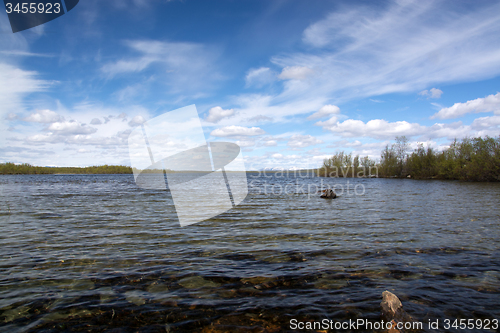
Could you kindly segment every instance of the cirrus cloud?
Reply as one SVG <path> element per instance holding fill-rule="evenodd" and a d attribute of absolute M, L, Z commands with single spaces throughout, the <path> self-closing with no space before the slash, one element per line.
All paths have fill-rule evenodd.
<path fill-rule="evenodd" d="M 245 78 L 246 83 L 246 87 L 255 86 L 259 88 L 276 80 L 276 73 L 267 67 L 261 67 L 256 69 L 250 69 L 247 74 Z"/>

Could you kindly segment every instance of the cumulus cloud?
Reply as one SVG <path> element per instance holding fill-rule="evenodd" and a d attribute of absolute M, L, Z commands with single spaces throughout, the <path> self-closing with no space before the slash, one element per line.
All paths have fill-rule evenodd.
<path fill-rule="evenodd" d="M 289 146 L 293 148 L 302 148 L 322 143 L 324 142 L 310 135 L 293 135 L 288 142 L 288 146 Z"/>
<path fill-rule="evenodd" d="M 52 123 L 57 122 L 64 121 L 64 117 L 61 116 L 55 112 L 50 110 L 40 110 L 33 113 L 29 115 L 30 116 L 24 118 L 23 120 L 28 122 L 47 123 Z"/>
<path fill-rule="evenodd" d="M 234 126 L 228 126 L 218 129 L 213 130 L 211 133 L 212 136 L 220 137 L 241 136 L 255 136 L 265 134 L 265 131 L 258 127 L 250 127 L 252 128 L 232 125 Z"/>
<path fill-rule="evenodd" d="M 307 118 L 310 120 L 312 120 L 320 118 L 331 115 L 332 114 L 339 114 L 340 112 L 340 110 L 338 106 L 332 105 L 326 105 L 322 107 L 316 112 Z"/>
<path fill-rule="evenodd" d="M 102 121 L 101 120 L 97 118 L 93 118 L 90 123 L 92 125 L 98 125 L 102 124 Z"/>
<path fill-rule="evenodd" d="M 496 93 L 498 94 L 488 96 L 484 98 L 479 98 L 462 103 L 456 103 L 452 106 L 447 108 L 443 108 L 438 112 L 431 117 L 431 119 L 439 118 L 442 119 L 446 119 L 457 118 L 469 113 L 493 112 L 496 114 L 500 114 L 500 93 Z"/>
<path fill-rule="evenodd" d="M 255 141 L 251 140 L 238 140 L 240 141 L 235 141 L 237 142 L 235 143 L 241 147 L 250 147 L 255 145 Z"/>
<path fill-rule="evenodd" d="M 352 142 L 347 142 L 345 145 L 348 147 L 357 147 L 362 146 L 362 143 L 358 140 L 356 140 Z"/>
<path fill-rule="evenodd" d="M 134 127 L 142 124 L 147 121 L 146 120 L 143 116 L 139 115 L 137 115 L 127 124 L 132 127 Z"/>
<path fill-rule="evenodd" d="M 250 69 L 245 77 L 246 87 L 255 86 L 259 88 L 276 80 L 276 73 L 271 70 L 270 68 L 266 67 L 263 67 L 255 69 Z"/>
<path fill-rule="evenodd" d="M 419 95 L 426 96 L 429 98 L 436 98 L 436 99 L 440 98 L 443 93 L 444 92 L 439 89 L 435 88 L 431 88 L 430 90 L 424 90 L 419 93 Z"/>
<path fill-rule="evenodd" d="M 388 121 L 381 119 L 377 119 L 371 120 L 366 123 L 360 120 L 348 119 L 343 122 L 339 122 L 330 126 L 325 126 L 324 128 L 343 137 L 362 137 L 366 136 L 380 139 L 393 138 L 396 136 L 407 135 L 405 136 L 421 135 L 425 130 L 426 128 L 416 123 L 409 123 L 405 121 L 388 122 Z"/>
<path fill-rule="evenodd" d="M 490 117 L 483 117 L 477 118 L 472 122 L 471 127 L 472 129 L 477 130 L 483 130 L 488 129 L 495 126 L 499 126 L 500 124 L 500 116 L 492 116 Z"/>
<path fill-rule="evenodd" d="M 208 116 L 204 119 L 209 122 L 215 123 L 226 117 L 230 117 L 230 116 L 234 115 L 234 110 L 232 109 L 223 110 L 220 106 L 215 106 L 217 107 L 210 108 Z"/>
<path fill-rule="evenodd" d="M 342 137 L 350 138 L 367 137 L 383 140 L 392 140 L 397 136 L 418 137 L 427 140 L 435 138 L 449 138 L 447 139 L 462 138 L 468 136 L 495 136 L 499 134 L 500 116 L 494 116 L 490 117 L 477 118 L 471 125 L 464 125 L 461 121 L 447 124 L 440 123 L 436 123 L 431 126 L 424 126 L 417 123 L 410 123 L 406 121 L 402 121 L 390 122 L 383 119 L 377 119 L 371 120 L 366 123 L 360 120 L 349 119 L 342 122 L 338 122 L 331 126 L 325 126 L 324 129 L 328 130 Z M 349 146 L 352 144 L 343 144 Z"/>
<path fill-rule="evenodd" d="M 29 136 L 26 139 L 27 142 L 32 144 L 51 143 L 58 143 L 64 141 L 64 139 L 56 135 L 51 134 L 53 133 L 49 133 L 47 134 L 37 134 Z"/>
<path fill-rule="evenodd" d="M 307 78 L 313 74 L 314 72 L 312 69 L 304 66 L 288 66 L 284 68 L 283 68 L 282 72 L 279 74 L 278 78 L 282 80 L 303 80 Z"/>
<path fill-rule="evenodd" d="M 320 121 L 315 123 L 316 126 L 321 126 L 325 128 L 327 128 L 336 125 L 338 122 L 338 118 L 335 116 L 334 116 L 329 119 L 325 121 Z"/>
<path fill-rule="evenodd" d="M 67 135 L 88 134 L 92 134 L 98 131 L 97 129 L 81 123 L 74 121 L 63 121 L 61 122 L 55 122 L 51 124 L 48 128 L 48 130 L 61 135 Z"/>
<path fill-rule="evenodd" d="M 267 140 L 269 141 L 265 141 L 264 145 L 267 146 L 277 146 L 277 141 L 273 140 Z"/>

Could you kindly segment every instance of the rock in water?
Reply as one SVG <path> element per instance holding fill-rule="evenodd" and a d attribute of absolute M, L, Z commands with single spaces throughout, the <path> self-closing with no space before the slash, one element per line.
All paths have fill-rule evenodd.
<path fill-rule="evenodd" d="M 321 194 L 321 198 L 333 199 L 337 197 L 335 192 L 331 189 L 326 189 L 328 190 L 324 190 L 322 196 Z"/>
<path fill-rule="evenodd" d="M 385 332 L 392 333 L 416 332 L 419 330 L 411 329 L 396 329 L 397 323 L 402 323 L 401 327 L 405 327 L 404 324 L 410 322 L 415 322 L 413 318 L 404 311 L 402 303 L 396 295 L 388 291 L 384 291 L 382 294 L 383 300 L 380 305 L 382 309 L 382 316 L 386 321 L 390 321 L 393 325 L 392 328 Z"/>
<path fill-rule="evenodd" d="M 392 293 L 388 291 L 384 291 L 382 294 L 383 300 L 381 303 L 382 311 L 383 316 L 390 320 L 394 319 L 399 312 L 397 311 L 403 311 L 402 306 L 402 304 L 398 297 Z"/>

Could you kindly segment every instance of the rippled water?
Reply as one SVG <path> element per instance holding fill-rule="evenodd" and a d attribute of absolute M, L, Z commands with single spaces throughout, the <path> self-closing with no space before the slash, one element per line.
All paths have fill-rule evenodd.
<path fill-rule="evenodd" d="M 344 179 L 269 177 L 248 174 L 250 193 L 241 205 L 210 220 L 181 228 L 177 220 L 173 203 L 168 191 L 139 189 L 130 175 L 64 175 L 0 176 L 0 332 L 107 331 L 124 332 L 277 332 L 290 330 L 290 320 L 309 321 L 327 318 L 336 321 L 361 318 L 379 322 L 382 290 L 390 290 L 399 296 L 406 311 L 418 321 L 461 318 L 470 319 L 500 318 L 500 184 L 384 179 Z M 344 193 L 334 200 L 320 199 L 315 190 L 329 185 L 344 189 Z M 193 196 L 193 209 L 199 209 Z"/>

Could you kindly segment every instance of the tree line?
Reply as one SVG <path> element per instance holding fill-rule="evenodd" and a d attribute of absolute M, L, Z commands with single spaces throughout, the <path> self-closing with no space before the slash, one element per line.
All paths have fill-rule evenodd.
<path fill-rule="evenodd" d="M 49 167 L 33 166 L 26 163 L 22 164 L 4 163 L 0 165 L 0 174 L 71 174 L 132 174 L 132 168 L 127 166 L 112 165 L 108 165 L 84 167 Z"/>
<path fill-rule="evenodd" d="M 387 146 L 382 150 L 380 161 L 378 162 L 368 157 L 353 156 L 352 153 L 339 152 L 323 161 L 323 166 L 316 170 L 318 176 L 333 177 L 379 177 L 427 179 L 449 179 L 471 181 L 500 181 L 500 136 L 496 138 L 486 137 L 465 138 L 460 141 L 455 139 L 447 149 L 439 151 L 431 147 L 424 148 L 423 144 L 419 144 L 415 151 L 410 151 L 409 139 L 404 136 L 398 136 L 393 144 Z M 108 165 L 84 167 L 43 167 L 24 164 L 5 163 L 0 165 L 0 174 L 133 174 L 132 168 L 127 166 Z M 143 172 L 162 172 L 162 170 L 143 170 Z"/>
<path fill-rule="evenodd" d="M 439 151 L 431 147 L 424 148 L 423 144 L 419 144 L 415 150 L 411 151 L 408 138 L 401 136 L 396 138 L 395 143 L 386 146 L 381 153 L 381 158 L 378 163 L 367 156 L 362 158 L 341 152 L 337 153 L 330 158 L 325 159 L 322 167 L 318 169 L 318 175 L 330 177 L 378 177 L 432 179 L 449 179 L 469 181 L 500 181 L 500 138 L 485 137 L 465 138 L 460 141 L 455 139 L 447 149 Z"/>

